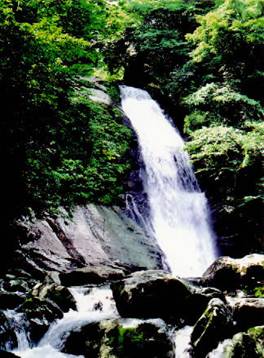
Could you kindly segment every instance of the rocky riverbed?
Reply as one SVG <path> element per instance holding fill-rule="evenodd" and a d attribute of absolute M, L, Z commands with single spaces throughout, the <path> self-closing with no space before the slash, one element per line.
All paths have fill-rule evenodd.
<path fill-rule="evenodd" d="M 162 264 L 162 254 L 156 244 L 147 237 L 141 229 L 116 208 L 112 209 L 92 205 L 76 209 L 71 219 L 66 217 L 48 218 L 41 221 L 21 220 L 18 227 L 19 246 L 9 271 L 1 276 L 0 313 L 0 357 L 66 357 L 133 358 L 137 356 L 150 358 L 197 357 L 263 357 L 264 317 L 263 285 L 264 275 L 264 255 L 252 254 L 240 259 L 220 257 L 209 267 L 202 277 L 184 278 L 172 276 Z"/>

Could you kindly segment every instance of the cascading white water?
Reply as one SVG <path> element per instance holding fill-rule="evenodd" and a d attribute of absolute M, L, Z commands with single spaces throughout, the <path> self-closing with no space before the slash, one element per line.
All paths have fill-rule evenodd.
<path fill-rule="evenodd" d="M 184 276 L 200 276 L 215 258 L 213 234 L 210 228 L 206 197 L 200 190 L 187 155 L 184 149 L 184 142 L 177 130 L 166 117 L 159 106 L 146 91 L 126 86 L 120 86 L 123 110 L 129 119 L 137 135 L 145 167 L 144 188 L 148 196 L 150 211 L 150 215 L 148 228 L 153 227 L 153 234 L 156 238 L 167 259 L 169 265 L 173 274 Z"/>
<path fill-rule="evenodd" d="M 64 314 L 63 318 L 53 323 L 47 332 L 40 341 L 37 347 L 30 348 L 28 343 L 19 344 L 17 349 L 13 352 L 18 354 L 22 358 L 66 358 L 77 357 L 72 355 L 60 352 L 64 343 L 71 331 L 73 331 L 87 324 L 107 319 L 117 318 L 118 314 L 110 287 L 106 286 L 104 287 L 92 287 L 94 288 L 76 287 L 72 288 L 71 291 L 75 299 L 77 306 L 77 310 L 71 310 Z M 25 342 L 24 333 L 20 330 L 16 332 L 17 336 L 24 334 L 19 340 L 20 342 L 22 337 Z"/>
<path fill-rule="evenodd" d="M 175 333 L 175 344 L 176 348 L 175 357 L 178 358 L 191 358 L 191 355 L 189 351 L 191 344 L 190 345 L 191 339 L 191 334 L 193 329 L 194 328 L 190 326 L 186 326 L 181 329 L 177 330 Z"/>

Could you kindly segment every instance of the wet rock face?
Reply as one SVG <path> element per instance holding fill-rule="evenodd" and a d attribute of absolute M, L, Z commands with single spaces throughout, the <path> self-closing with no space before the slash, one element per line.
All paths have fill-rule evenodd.
<path fill-rule="evenodd" d="M 114 298 L 119 312 L 122 317 L 151 318 L 162 318 L 168 321 L 192 324 L 198 319 L 206 307 L 211 298 L 216 297 L 224 298 L 222 294 L 219 290 L 211 288 L 198 288 L 192 285 L 186 280 L 174 277 L 166 272 L 159 270 L 152 270 L 134 273 L 124 280 L 112 283 L 111 287 L 113 291 Z"/>
<path fill-rule="evenodd" d="M 209 303 L 207 308 L 195 325 L 191 337 L 191 341 L 195 358 L 196 357 L 204 357 L 217 346 L 220 341 L 225 339 L 232 335 L 233 329 L 233 319 L 231 310 L 226 306 L 224 302 L 219 299 L 213 298 Z"/>
<path fill-rule="evenodd" d="M 46 272 L 67 273 L 82 268 L 96 269 L 100 267 L 106 269 L 106 276 L 109 269 L 121 270 L 125 273 L 141 269 L 162 269 L 162 253 L 155 242 L 146 236 L 141 228 L 130 219 L 118 208 L 111 208 L 90 204 L 85 207 L 76 207 L 70 219 L 66 212 L 56 218 L 49 217 L 44 220 L 36 220 L 32 222 L 26 219 L 18 223 L 19 248 L 14 257 L 16 257 L 14 267 L 21 267 L 39 279 L 44 279 Z"/>
<path fill-rule="evenodd" d="M 85 357 L 120 358 L 150 357 L 161 358 L 174 358 L 174 344 L 167 330 L 165 323 L 161 320 L 142 321 L 136 320 L 126 322 L 117 320 L 108 320 L 100 323 L 90 324 L 81 328 L 78 332 L 72 332 L 65 343 L 64 352 L 74 354 L 81 354 Z"/>
<path fill-rule="evenodd" d="M 242 288 L 246 286 L 250 288 L 250 287 L 259 285 L 263 284 L 264 280 L 264 255 L 256 254 L 251 254 L 253 255 L 248 255 L 241 259 L 235 259 L 228 257 L 221 257 L 214 262 L 207 270 L 203 276 L 203 283 L 220 289 L 229 291 Z"/>

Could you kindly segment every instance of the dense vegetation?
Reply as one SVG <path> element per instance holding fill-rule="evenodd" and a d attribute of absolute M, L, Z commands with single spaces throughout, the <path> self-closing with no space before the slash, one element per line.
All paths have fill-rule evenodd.
<path fill-rule="evenodd" d="M 0 85 L 2 109 L 1 122 L 1 155 L 3 184 L 1 191 L 2 204 L 7 219 L 12 218 L 30 208 L 40 212 L 60 206 L 86 202 L 90 200 L 108 203 L 115 199 L 122 191 L 121 178 L 130 166 L 125 158 L 131 136 L 129 130 L 122 125 L 122 116 L 116 109 L 93 103 L 89 98 L 89 88 L 92 84 L 82 79 L 82 76 L 91 76 L 102 59 L 99 49 L 102 38 L 108 34 L 104 32 L 109 17 L 107 4 L 103 1 L 44 1 L 40 0 L 24 1 L 0 0 L 0 52 L 1 56 L 0 69 Z"/>
<path fill-rule="evenodd" d="M 114 85 L 109 82 L 118 79 L 130 84 L 147 88 L 158 99 L 172 116 L 189 141 L 188 148 L 203 189 L 207 191 L 214 213 L 218 233 L 224 243 L 238 240 L 242 250 L 260 248 L 261 216 L 261 199 L 263 140 L 263 71 L 264 56 L 263 45 L 264 5 L 262 0 L 140 0 L 111 2 L 104 0 L 0 0 L 0 84 L 2 111 L 0 123 L 2 176 L 1 196 L 5 222 L 31 209 L 40 213 L 54 208 L 93 201 L 108 204 L 118 201 L 119 194 L 123 192 L 123 181 L 130 168 L 128 152 L 131 142 L 131 132 L 122 123 L 122 116 L 118 109 L 93 102 L 89 99 L 89 88 L 94 86 L 86 79 L 96 75 L 108 81 L 109 93 L 115 93 Z"/>

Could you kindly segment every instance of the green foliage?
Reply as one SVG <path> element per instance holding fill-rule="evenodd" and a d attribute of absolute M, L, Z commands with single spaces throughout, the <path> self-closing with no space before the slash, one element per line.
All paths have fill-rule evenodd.
<path fill-rule="evenodd" d="M 108 65 L 111 72 L 117 72 L 122 68 L 126 69 L 124 77 L 125 81 L 135 86 L 148 88 L 153 94 L 162 95 L 166 104 L 179 112 L 179 105 L 182 96 L 189 94 L 192 88 L 197 89 L 197 78 L 203 78 L 203 71 L 189 61 L 189 55 L 193 45 L 187 41 L 185 37 L 187 33 L 193 32 L 197 26 L 196 15 L 203 14 L 215 5 L 213 1 L 198 1 L 194 0 L 186 1 L 132 1 L 127 3 L 126 10 L 134 20 L 128 26 L 121 39 L 108 45 L 105 52 Z M 185 109 L 180 104 L 180 112 Z"/>
<path fill-rule="evenodd" d="M 246 121 L 255 120 L 262 120 L 264 112 L 263 108 L 258 101 L 251 99 L 244 95 L 235 91 L 228 85 L 224 85 L 222 86 L 216 83 L 209 83 L 200 88 L 195 92 L 183 99 L 183 103 L 188 106 L 188 110 L 194 110 L 185 120 L 185 131 L 189 134 L 193 130 L 203 126 L 222 124 L 226 125 L 230 124 L 239 127 L 243 127 Z"/>
<path fill-rule="evenodd" d="M 238 235 L 238 244 L 241 250 L 258 250 L 261 246 L 261 242 L 257 240 L 261 235 L 262 230 L 261 217 L 263 199 L 263 178 L 264 128 L 263 122 L 248 122 L 243 130 L 223 126 L 207 127 L 192 132 L 190 142 L 187 143 L 187 149 L 189 152 L 199 180 L 202 187 L 206 190 L 212 205 L 218 208 L 216 214 L 217 223 L 216 228 L 221 236 L 225 236 Z"/>
<path fill-rule="evenodd" d="M 262 178 L 255 177 L 256 174 L 261 174 L 261 160 L 263 156 L 264 144 L 264 127 L 263 123 L 247 123 L 247 132 L 230 127 L 219 126 L 201 129 L 193 132 L 191 136 L 191 141 L 187 143 L 187 148 L 190 154 L 198 175 L 213 179 L 215 184 L 227 190 L 239 190 L 238 185 L 238 176 L 246 174 L 253 175 L 255 184 Z M 219 184 L 223 181 L 229 181 L 229 186 Z"/>
<path fill-rule="evenodd" d="M 186 37 L 195 44 L 195 48 L 192 53 L 193 61 L 200 63 L 206 63 L 217 71 L 221 77 L 235 82 L 249 97 L 263 99 L 263 44 L 264 6 L 262 0 L 225 0 L 219 7 L 203 16 L 196 18 L 200 26 L 191 34 Z"/>
<path fill-rule="evenodd" d="M 116 109 L 108 108 L 90 101 L 82 95 L 73 96 L 73 102 L 66 111 L 60 112 L 59 127 L 55 132 L 50 134 L 51 146 L 40 151 L 33 146 L 27 153 L 27 161 L 24 175 L 28 194 L 29 192 L 28 202 L 35 207 L 55 208 L 60 205 L 69 206 L 76 204 L 84 204 L 91 201 L 106 204 L 118 202 L 118 195 L 123 192 L 122 181 L 130 167 L 127 155 L 132 132 L 122 124 L 122 114 Z"/>

